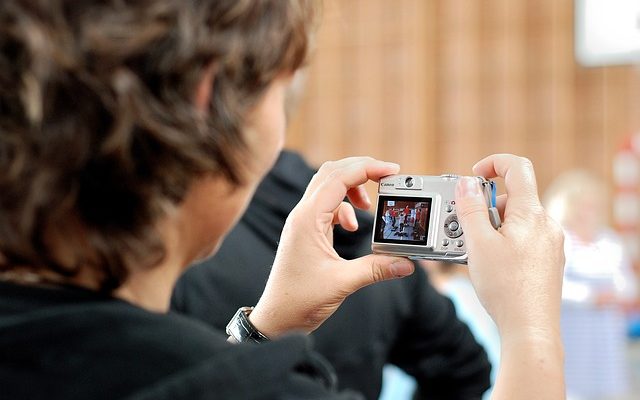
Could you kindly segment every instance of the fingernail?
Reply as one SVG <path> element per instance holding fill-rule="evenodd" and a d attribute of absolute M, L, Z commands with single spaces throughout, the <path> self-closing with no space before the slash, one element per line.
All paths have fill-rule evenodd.
<path fill-rule="evenodd" d="M 474 197 L 481 196 L 482 194 L 478 179 L 472 177 L 468 177 L 464 176 L 466 177 L 462 177 L 456 187 L 456 195 L 459 197 Z"/>
<path fill-rule="evenodd" d="M 403 277 L 409 275 L 413 272 L 414 268 L 413 263 L 410 261 L 405 259 L 405 260 L 396 261 L 390 265 L 391 273 L 396 277 Z"/>

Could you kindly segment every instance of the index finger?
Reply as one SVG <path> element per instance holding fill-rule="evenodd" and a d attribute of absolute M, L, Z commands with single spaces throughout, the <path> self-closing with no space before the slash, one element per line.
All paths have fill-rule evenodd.
<path fill-rule="evenodd" d="M 322 185 L 330 174 L 334 173 L 334 171 L 343 169 L 353 165 L 368 162 L 379 162 L 395 166 L 397 170 L 394 172 L 390 172 L 389 174 L 397 173 L 399 166 L 393 163 L 388 163 L 374 159 L 375 158 L 364 156 L 358 157 L 350 157 L 341 159 L 334 161 L 328 161 L 322 164 L 318 170 L 314 175 L 308 185 L 303 198 L 307 197 L 314 193 L 320 185 Z"/>
<path fill-rule="evenodd" d="M 321 184 L 315 190 L 312 195 L 312 199 L 319 212 L 331 212 L 340 205 L 349 190 L 365 183 L 370 180 L 376 181 L 385 176 L 397 173 L 399 170 L 399 165 L 369 158 L 358 158 L 345 163 L 339 164 L 329 173 Z"/>
<path fill-rule="evenodd" d="M 473 168 L 473 173 L 488 178 L 503 177 L 505 181 L 505 186 L 508 198 L 508 204 L 523 207 L 531 207 L 540 206 L 540 202 L 538 197 L 537 186 L 533 165 L 529 159 L 509 154 L 496 154 L 487 157 L 475 164 Z"/>

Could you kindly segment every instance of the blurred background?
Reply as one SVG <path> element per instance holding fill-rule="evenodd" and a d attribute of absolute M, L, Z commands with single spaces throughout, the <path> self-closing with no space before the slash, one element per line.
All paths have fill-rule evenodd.
<path fill-rule="evenodd" d="M 506 151 L 526 155 L 535 163 L 542 190 L 561 171 L 575 167 L 587 168 L 611 178 L 613 157 L 623 138 L 640 128 L 640 78 L 637 67 L 629 65 L 586 68 L 578 64 L 575 58 L 574 2 L 567 0 L 325 0 L 324 15 L 317 39 L 317 50 L 309 69 L 307 87 L 290 129 L 288 146 L 299 150 L 315 163 L 347 155 L 366 154 L 401 162 L 404 170 L 431 173 L 446 171 L 466 173 L 476 160 L 490 153 Z"/>
<path fill-rule="evenodd" d="M 612 362 L 626 365 L 619 374 L 631 377 L 625 384 L 607 376 L 617 386 L 631 385 L 627 393 L 603 392 L 577 393 L 572 398 L 639 398 L 640 358 L 637 341 L 637 279 L 640 268 L 640 135 L 640 3 L 636 0 L 473 0 L 325 0 L 324 15 L 317 37 L 317 50 L 307 71 L 305 86 L 289 128 L 287 147 L 301 152 L 312 164 L 352 155 L 368 155 L 400 163 L 404 173 L 438 174 L 449 172 L 469 175 L 471 166 L 485 155 L 498 152 L 509 152 L 529 157 L 535 164 L 541 197 L 563 173 L 578 169 L 599 182 L 600 203 L 579 206 L 600 217 L 589 234 L 567 224 L 564 228 L 576 236 L 576 247 L 567 250 L 581 253 L 585 248 L 604 253 L 600 238 L 621 248 L 620 259 L 603 258 L 597 267 L 567 266 L 590 291 L 582 300 L 568 299 L 566 314 L 571 314 L 574 306 L 592 312 L 585 325 L 574 325 L 566 331 L 590 330 L 606 317 L 599 311 L 615 311 L 624 325 L 616 327 L 617 341 L 625 345 L 623 357 Z M 547 196 L 568 198 L 565 208 L 580 207 L 569 198 L 555 192 Z M 608 341 L 604 334 L 591 339 L 590 346 Z M 602 293 L 613 296 L 614 302 L 601 304 Z M 597 364 L 602 355 L 578 361 Z M 618 292 L 620 279 L 626 280 L 624 292 Z"/>

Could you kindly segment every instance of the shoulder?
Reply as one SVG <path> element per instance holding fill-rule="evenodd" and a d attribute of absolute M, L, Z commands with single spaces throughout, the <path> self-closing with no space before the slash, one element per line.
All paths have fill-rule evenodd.
<path fill-rule="evenodd" d="M 318 395 L 334 396 L 333 387 L 336 381 L 332 368 L 314 352 L 307 336 L 296 335 L 258 345 L 248 344 L 230 344 L 223 333 L 213 330 L 203 323 L 177 314 L 158 314 L 136 309 L 119 310 L 117 320 L 112 321 L 102 338 L 91 347 L 103 355 L 100 361 L 110 366 L 111 378 L 121 375 L 112 368 L 118 365 L 132 375 L 127 379 L 134 380 L 128 386 L 133 389 L 130 399 L 237 399 L 241 398 L 254 399 L 280 398 L 288 396 L 295 398 L 313 398 Z M 104 322 L 113 315 L 114 310 L 94 309 L 96 319 Z"/>
<path fill-rule="evenodd" d="M 175 314 L 153 313 L 112 297 L 81 289 L 26 287 L 0 284 L 3 300 L 0 304 L 0 354 L 0 368 L 12 365 L 22 372 L 18 375 L 0 376 L 0 385 L 10 398 L 89 398 L 93 399 L 132 398 L 166 399 L 311 398 L 325 397 L 336 398 L 331 390 L 332 370 L 312 349 L 307 337 L 297 336 L 259 345 L 232 345 L 226 342 L 226 336 L 197 321 Z"/>
<path fill-rule="evenodd" d="M 260 344 L 248 344 L 228 345 L 215 356 L 183 369 L 150 386 L 146 387 L 130 398 L 135 400 L 150 399 L 158 400 L 165 399 L 208 399 L 212 398 L 229 399 L 315 398 L 332 399 L 361 399 L 358 395 L 347 393 L 335 393 L 335 374 L 326 361 L 314 352 L 307 337 L 294 335 L 274 341 Z"/>
<path fill-rule="evenodd" d="M 65 327 L 60 330 L 74 338 L 73 351 L 84 349 L 84 358 L 89 359 L 98 355 L 110 364 L 119 365 L 121 360 L 126 360 L 128 370 L 146 369 L 148 376 L 161 376 L 210 358 L 230 346 L 226 341 L 225 335 L 210 328 L 201 322 L 173 313 L 166 314 L 150 312 L 117 300 L 84 305 L 75 311 L 69 309 L 69 315 L 59 320 Z"/>

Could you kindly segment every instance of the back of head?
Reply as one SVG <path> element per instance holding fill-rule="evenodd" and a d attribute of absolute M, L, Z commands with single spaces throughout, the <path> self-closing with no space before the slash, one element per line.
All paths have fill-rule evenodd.
<path fill-rule="evenodd" d="M 52 280 L 64 280 L 88 268 L 100 277 L 99 287 L 112 290 L 123 282 L 132 268 L 149 268 L 164 257 L 164 245 L 156 230 L 158 222 L 181 202 L 194 179 L 205 174 L 219 175 L 238 186 L 243 180 L 240 160 L 247 160 L 242 128 L 246 114 L 277 75 L 294 71 L 306 61 L 314 11 L 313 0 L 89 0 L 3 0 L 0 4 L 0 272 L 9 273 L 26 270 Z M 205 114 L 194 107 L 194 93 L 206 69 L 215 71 L 211 100 Z"/>

